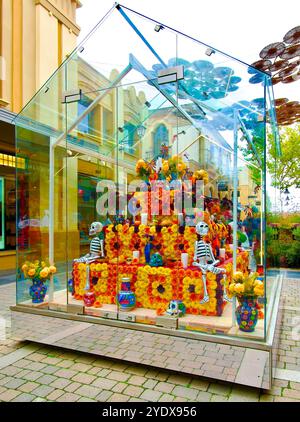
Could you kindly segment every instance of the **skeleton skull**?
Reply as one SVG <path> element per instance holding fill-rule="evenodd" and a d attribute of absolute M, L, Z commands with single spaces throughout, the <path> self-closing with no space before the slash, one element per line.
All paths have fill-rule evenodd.
<path fill-rule="evenodd" d="M 102 223 L 98 222 L 93 222 L 90 227 L 89 231 L 89 235 L 92 236 L 93 236 L 101 232 L 103 228 L 103 227 Z"/>
<path fill-rule="evenodd" d="M 202 236 L 206 235 L 208 233 L 209 229 L 209 228 L 208 224 L 203 221 L 199 222 L 196 226 L 196 230 L 197 234 L 201 235 Z"/>

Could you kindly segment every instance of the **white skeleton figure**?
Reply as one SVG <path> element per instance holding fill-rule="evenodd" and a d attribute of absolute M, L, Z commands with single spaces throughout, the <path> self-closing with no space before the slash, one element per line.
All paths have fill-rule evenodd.
<path fill-rule="evenodd" d="M 93 222 L 90 227 L 89 232 L 89 236 L 94 236 L 90 244 L 90 252 L 84 256 L 78 259 L 75 259 L 74 262 L 81 263 L 87 263 L 86 272 L 86 283 L 85 290 L 90 290 L 90 270 L 89 265 L 97 259 L 104 257 L 104 249 L 103 240 L 98 238 L 98 234 L 102 232 L 103 226 L 100 222 Z"/>
<path fill-rule="evenodd" d="M 212 250 L 211 245 L 203 240 L 203 236 L 207 235 L 209 228 L 208 224 L 201 220 L 196 226 L 196 232 L 201 239 L 195 242 L 194 255 L 194 260 L 193 265 L 198 267 L 201 269 L 203 282 L 204 296 L 200 303 L 202 304 L 208 302 L 210 298 L 207 291 L 206 279 L 206 275 L 208 271 L 217 274 L 223 273 L 227 270 L 215 266 L 219 263 L 219 260 L 216 260 L 213 254 Z M 212 261 L 210 264 L 207 262 Z"/>

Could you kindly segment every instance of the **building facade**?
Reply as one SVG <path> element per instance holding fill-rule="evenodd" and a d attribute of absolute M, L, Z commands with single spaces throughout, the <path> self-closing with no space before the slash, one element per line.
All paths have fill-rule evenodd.
<path fill-rule="evenodd" d="M 15 269 L 16 223 L 16 215 L 15 211 L 16 201 L 15 171 L 16 166 L 23 168 L 27 163 L 15 159 L 15 143 L 13 119 L 22 109 L 74 48 L 80 29 L 76 22 L 76 9 L 81 6 L 79 0 L 0 0 L 0 271 Z"/>

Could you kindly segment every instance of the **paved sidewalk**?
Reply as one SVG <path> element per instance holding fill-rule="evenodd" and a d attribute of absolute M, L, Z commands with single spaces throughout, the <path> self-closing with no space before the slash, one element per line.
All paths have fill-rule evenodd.
<path fill-rule="evenodd" d="M 274 387 L 268 393 L 259 390 L 223 382 L 217 382 L 204 378 L 181 375 L 174 372 L 155 369 L 140 365 L 133 365 L 110 359 L 98 358 L 94 356 L 77 352 L 71 352 L 63 349 L 39 345 L 28 342 L 17 342 L 10 339 L 10 316 L 9 307 L 15 301 L 15 284 L 0 285 L 0 349 L 0 401 L 28 402 L 33 401 L 97 401 L 101 402 L 140 401 L 160 402 L 167 401 L 186 401 L 197 402 L 220 401 L 300 401 L 300 328 L 298 330 L 298 340 L 292 340 L 292 331 L 297 334 L 297 324 L 300 327 L 300 279 L 285 279 L 283 296 L 285 297 L 284 314 L 281 332 L 280 359 L 278 363 L 278 379 L 275 380 Z M 7 338 L 2 340 L 1 326 L 5 320 L 7 328 Z"/>

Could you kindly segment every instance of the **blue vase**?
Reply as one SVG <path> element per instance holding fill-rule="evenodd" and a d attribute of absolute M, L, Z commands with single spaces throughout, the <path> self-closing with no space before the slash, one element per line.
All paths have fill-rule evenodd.
<path fill-rule="evenodd" d="M 257 324 L 258 318 L 258 310 L 256 304 L 258 298 L 246 296 L 239 299 L 240 303 L 236 310 L 236 316 L 239 327 L 240 330 L 246 332 L 253 332 Z"/>
<path fill-rule="evenodd" d="M 128 311 L 132 310 L 135 306 L 136 302 L 136 298 L 134 293 L 131 289 L 130 283 L 130 278 L 126 277 L 122 278 L 121 286 L 121 290 L 118 292 L 117 297 L 117 304 L 118 304 L 121 311 Z"/>
<path fill-rule="evenodd" d="M 32 303 L 38 304 L 39 303 L 43 303 L 44 301 L 47 290 L 47 287 L 44 282 L 43 282 L 39 279 L 33 279 L 32 282 L 33 283 L 29 290 L 29 293 L 32 299 Z"/>

